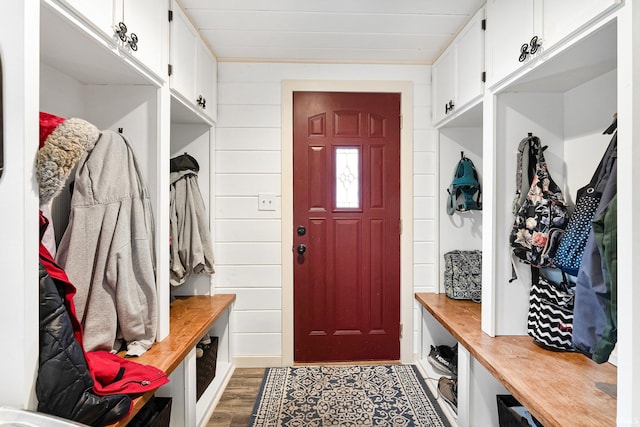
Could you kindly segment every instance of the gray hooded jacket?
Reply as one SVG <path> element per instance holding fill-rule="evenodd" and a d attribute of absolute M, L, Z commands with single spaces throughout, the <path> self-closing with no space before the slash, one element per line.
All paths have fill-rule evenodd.
<path fill-rule="evenodd" d="M 75 300 L 78 317 L 84 328 L 84 345 L 86 351 L 103 350 L 111 351 L 119 349 L 122 339 L 127 343 L 127 355 L 138 356 L 151 347 L 156 337 L 157 305 L 154 258 L 153 219 L 148 191 L 142 178 L 129 142 L 120 133 L 104 131 L 93 149 L 85 153 L 78 163 L 72 200 L 69 223 L 58 248 L 57 260 L 77 289 Z"/>

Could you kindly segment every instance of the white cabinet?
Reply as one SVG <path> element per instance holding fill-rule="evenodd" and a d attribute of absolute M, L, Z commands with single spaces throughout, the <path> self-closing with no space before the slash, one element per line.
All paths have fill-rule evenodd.
<path fill-rule="evenodd" d="M 452 46 L 443 53 L 433 65 L 432 69 L 433 85 L 433 101 L 432 105 L 433 111 L 433 122 L 436 124 L 443 120 L 455 107 L 455 73 L 456 69 L 455 64 L 455 48 Z"/>
<path fill-rule="evenodd" d="M 70 6 L 90 24 L 118 46 L 120 50 L 132 56 L 158 76 L 162 77 L 166 76 L 166 71 L 163 41 L 168 5 L 167 1 L 149 0 L 60 0 Z"/>
<path fill-rule="evenodd" d="M 477 12 L 452 43 L 432 66 L 433 86 L 433 123 L 438 124 L 446 118 L 455 116 L 459 111 L 463 111 L 475 101 L 479 101 L 483 93 L 484 87 L 483 77 L 484 65 L 484 32 L 483 28 L 484 8 Z"/>
<path fill-rule="evenodd" d="M 200 39 L 198 39 L 196 55 L 196 86 L 195 90 L 196 102 L 205 114 L 212 119 L 216 121 L 217 105 L 216 87 L 217 77 L 217 61 L 208 48 Z"/>
<path fill-rule="evenodd" d="M 170 82 L 173 95 L 178 97 L 190 107 L 211 120 L 215 121 L 217 110 L 216 82 L 217 76 L 217 61 L 201 38 L 196 30 L 178 3 L 174 0 L 172 5 L 173 17 L 171 24 L 171 73 Z"/>
<path fill-rule="evenodd" d="M 620 0 L 490 0 L 487 3 L 487 71 L 489 84 L 493 85 L 541 55 L 543 51 L 548 50 L 562 42 L 570 35 L 590 24 L 595 20 L 609 12 L 615 6 L 619 4 Z"/>
<path fill-rule="evenodd" d="M 484 89 L 483 75 L 484 67 L 485 39 L 483 25 L 485 11 L 484 8 L 478 12 L 461 32 L 456 39 L 456 101 L 459 106 L 465 105 L 480 97 L 483 93 Z"/>
<path fill-rule="evenodd" d="M 523 62 L 519 61 L 521 45 L 529 43 L 534 34 L 534 0 L 488 0 L 487 5 L 487 78 L 489 85 L 500 80 L 521 66 Z"/>
<path fill-rule="evenodd" d="M 561 1 L 553 0 L 542 0 L 543 16 L 543 25 L 542 32 L 545 44 L 551 46 L 561 41 L 575 31 L 602 15 L 621 2 L 621 0 L 565 0 Z"/>
<path fill-rule="evenodd" d="M 167 22 L 167 2 L 155 0 L 124 0 L 116 2 L 114 26 L 121 22 L 125 24 L 128 31 L 126 35 L 127 39 L 125 47 L 129 47 L 128 51 L 159 76 L 166 76 L 166 68 L 163 64 L 163 29 L 167 27 L 163 23 Z M 137 37 L 136 48 L 134 49 L 132 39 L 134 33 Z"/>
<path fill-rule="evenodd" d="M 108 36 L 113 35 L 113 28 L 115 17 L 114 0 L 62 0 L 63 3 L 66 3 L 74 9 L 96 28 L 98 29 Z"/>

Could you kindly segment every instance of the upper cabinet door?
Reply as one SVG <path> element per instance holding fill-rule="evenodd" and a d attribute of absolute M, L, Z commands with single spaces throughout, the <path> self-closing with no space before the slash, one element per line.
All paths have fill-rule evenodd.
<path fill-rule="evenodd" d="M 167 11 L 167 2 L 155 0 L 60 0 L 73 8 L 91 25 L 104 34 L 106 38 L 116 42 L 121 49 L 129 54 L 159 77 L 166 78 L 166 56 L 164 52 L 169 49 L 166 44 L 165 31 L 168 26 Z M 126 41 L 119 41 L 117 32 L 121 22 L 126 26 Z"/>
<path fill-rule="evenodd" d="M 432 87 L 433 99 L 432 105 L 433 113 L 433 122 L 436 124 L 443 120 L 456 106 L 455 82 L 456 66 L 455 62 L 456 58 L 455 51 L 455 45 L 450 45 L 447 49 L 432 66 L 432 77 L 433 89 Z"/>
<path fill-rule="evenodd" d="M 173 17 L 170 34 L 171 53 L 170 62 L 172 66 L 172 73 L 170 79 L 171 88 L 181 94 L 187 102 L 194 103 L 196 86 L 195 77 L 196 56 L 198 35 L 186 15 L 178 4 L 174 2 L 172 6 L 173 13 Z"/>
<path fill-rule="evenodd" d="M 116 0 L 116 21 L 114 26 L 122 22 L 126 25 L 128 40 L 124 45 L 126 50 L 157 75 L 166 78 L 166 68 L 163 64 L 166 57 L 162 53 L 169 48 L 165 42 L 165 30 L 168 26 L 168 11 L 166 2 L 155 0 Z M 130 41 L 133 37 L 134 33 L 138 42 Z"/>
<path fill-rule="evenodd" d="M 484 16 L 484 7 L 471 20 L 456 39 L 456 103 L 461 107 L 482 96 L 484 89 L 484 83 L 482 78 L 482 74 L 484 70 L 484 58 L 485 48 L 483 24 Z"/>
<path fill-rule="evenodd" d="M 522 44 L 528 44 L 534 35 L 534 0 L 488 0 L 486 5 L 487 9 L 487 32 L 486 36 L 487 60 L 487 80 L 489 84 L 498 82 L 520 67 L 524 63 L 519 61 Z"/>
<path fill-rule="evenodd" d="M 215 121 L 217 113 L 217 97 L 216 93 L 217 77 L 217 62 L 215 57 L 208 48 L 179 4 L 175 0 L 172 4 L 173 16 L 170 33 L 171 55 L 170 62 L 172 66 L 172 74 L 170 78 L 170 84 L 173 94 L 179 98 L 193 110 Z"/>
<path fill-rule="evenodd" d="M 115 9 L 115 5 L 114 0 L 64 0 L 62 1 L 72 7 L 90 23 L 109 37 L 113 34 L 113 29 Z"/>
<path fill-rule="evenodd" d="M 217 75 L 217 63 L 216 59 L 211 53 L 207 46 L 198 38 L 196 57 L 196 99 L 197 104 L 205 115 L 209 116 L 212 120 L 216 121 L 217 105 L 216 87 Z"/>
<path fill-rule="evenodd" d="M 543 0 L 543 23 L 544 45 L 551 46 L 555 44 L 590 22 L 592 20 L 605 13 L 615 6 L 621 3 L 621 0 Z"/>

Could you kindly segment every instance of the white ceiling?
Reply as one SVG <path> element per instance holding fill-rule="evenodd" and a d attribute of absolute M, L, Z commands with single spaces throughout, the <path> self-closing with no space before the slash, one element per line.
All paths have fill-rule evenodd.
<path fill-rule="evenodd" d="M 398 63 L 432 63 L 474 13 L 483 4 L 485 0 L 179 0 L 190 18 L 220 61 L 294 61 L 319 62 Z"/>

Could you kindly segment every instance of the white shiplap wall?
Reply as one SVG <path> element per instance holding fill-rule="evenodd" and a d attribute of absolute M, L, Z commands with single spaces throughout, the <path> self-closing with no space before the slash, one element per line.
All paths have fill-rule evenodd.
<path fill-rule="evenodd" d="M 237 366 L 263 366 L 278 364 L 282 355 L 282 326 L 281 185 L 281 81 L 286 80 L 337 81 L 370 80 L 375 81 L 410 81 L 413 85 L 414 109 L 414 211 L 414 291 L 431 291 L 437 289 L 437 173 L 437 133 L 431 125 L 431 67 L 424 65 L 361 65 L 278 63 L 241 63 L 223 62 L 218 64 L 218 120 L 216 125 L 214 183 L 216 273 L 214 277 L 216 292 L 233 292 L 237 294 L 234 323 L 231 327 Z M 275 193 L 277 210 L 273 211 L 258 211 L 258 193 Z M 414 305 L 413 343 L 417 343 L 418 310 Z"/>

